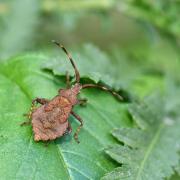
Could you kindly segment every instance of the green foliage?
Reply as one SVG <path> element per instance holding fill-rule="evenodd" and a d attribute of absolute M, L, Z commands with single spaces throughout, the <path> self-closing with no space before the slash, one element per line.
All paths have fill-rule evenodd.
<path fill-rule="evenodd" d="M 122 89 L 126 89 L 127 92 L 127 87 L 142 73 L 141 69 L 136 65 L 138 64 L 133 64 L 133 62 L 129 61 L 123 53 L 116 53 L 115 49 L 111 56 L 98 48 L 95 46 L 91 44 L 86 44 L 81 47 L 78 49 L 74 50 L 73 49 L 71 54 L 75 62 L 78 69 L 79 69 L 80 73 L 82 79 L 88 79 L 94 82 L 95 83 L 102 83 L 113 88 L 117 90 Z M 63 76 L 66 74 L 67 70 L 71 76 L 74 76 L 74 71 L 66 56 L 62 51 L 63 50 L 59 49 L 58 54 L 56 58 L 52 57 L 52 59 L 46 62 L 42 67 L 45 69 L 52 71 L 54 75 L 58 75 Z"/>
<path fill-rule="evenodd" d="M 143 178 L 154 170 L 156 173 L 154 178 L 161 177 L 169 177 L 173 171 L 172 166 L 177 166 L 178 162 L 178 156 L 177 151 L 179 147 L 178 141 L 179 135 L 179 120 L 173 117 L 179 117 L 178 107 L 180 103 L 176 96 L 179 96 L 179 91 L 176 83 L 172 83 L 171 78 L 167 82 L 168 94 L 163 93 L 167 98 L 168 103 L 163 103 L 160 97 L 151 98 L 143 102 L 134 102 L 131 106 L 130 111 L 133 118 L 141 129 L 136 128 L 132 128 L 131 118 L 127 114 L 127 105 L 116 101 L 111 95 L 99 90 L 84 90 L 80 96 L 88 98 L 88 103 L 86 107 L 76 107 L 75 110 L 83 119 L 85 123 L 79 137 L 81 142 L 79 146 L 74 140 L 71 135 L 66 135 L 51 143 L 46 147 L 41 143 L 34 142 L 31 127 L 21 127 L 20 123 L 26 120 L 21 115 L 28 111 L 33 98 L 40 97 L 51 98 L 57 94 L 58 88 L 65 87 L 65 77 L 58 78 L 54 76 L 46 71 L 44 72 L 41 68 L 48 65 L 55 65 L 49 62 L 50 57 L 39 54 L 33 54 L 16 57 L 7 61 L 0 66 L 0 76 L 1 80 L 0 93 L 1 97 L 0 102 L 0 110 L 1 114 L 0 123 L 0 141 L 1 145 L 0 156 L 1 161 L 0 170 L 1 177 L 5 179 L 27 179 L 31 178 L 36 179 L 98 179 L 106 173 L 105 179 L 117 179 L 121 178 L 134 179 L 138 179 L 138 176 Z M 140 84 L 138 84 L 136 79 L 130 89 L 136 90 L 142 97 L 150 93 L 153 88 L 158 87 L 161 82 L 157 77 L 157 84 L 151 82 L 145 75 Z M 77 56 L 76 59 L 81 59 L 89 61 L 91 54 L 95 55 L 99 54 L 98 59 L 108 66 L 108 58 L 95 48 L 88 45 L 81 51 L 83 58 Z M 88 68 L 89 64 L 78 63 L 86 82 L 89 79 L 95 82 L 99 81 L 98 76 L 92 76 L 93 73 Z M 115 145 L 105 151 L 118 162 L 123 164 L 122 167 L 117 167 L 117 164 L 113 161 L 104 153 L 103 149 L 116 143 L 116 140 L 111 136 L 109 132 L 118 127 L 122 127 L 113 131 L 113 136 L 126 145 Z M 62 64 L 58 64 L 52 68 L 56 75 L 56 67 L 62 66 L 60 71 L 58 68 L 57 75 L 61 71 L 65 73 L 66 68 L 63 62 L 68 62 L 63 59 Z M 70 117 L 70 121 L 74 130 L 77 128 L 78 124 L 74 118 Z M 148 81 L 150 84 L 144 87 L 143 93 L 138 87 L 144 82 Z M 94 68 L 99 72 L 98 67 L 103 75 L 103 66 L 98 65 Z M 68 70 L 73 74 L 71 65 Z M 150 77 L 153 78 L 152 82 L 155 81 L 155 77 Z M 90 53 L 90 49 L 95 53 Z M 87 70 L 83 71 L 83 66 Z M 96 158 L 96 162 L 91 160 Z M 86 71 L 90 73 L 87 76 Z M 137 169 L 139 166 L 141 170 Z"/>
<path fill-rule="evenodd" d="M 180 177 L 180 160 L 179 163 L 175 169 L 179 175 Z"/>
<path fill-rule="evenodd" d="M 74 60 L 78 69 L 80 72 L 81 78 L 88 78 L 97 83 L 100 81 L 107 82 L 107 84 L 112 84 L 112 82 L 111 78 L 115 70 L 111 65 L 111 63 L 107 55 L 101 51 L 97 48 L 90 44 L 86 44 L 88 45 L 85 45 L 77 51 L 77 50 L 71 53 Z M 64 76 L 65 75 L 67 71 L 72 76 L 74 76 L 74 71 L 71 64 L 70 63 L 65 54 L 61 49 L 58 49 L 58 56 L 50 61 L 44 64 L 43 68 L 45 69 L 52 70 L 53 74 L 58 75 Z"/>
<path fill-rule="evenodd" d="M 7 14 L 3 16 L 2 15 L 1 22 L 2 20 L 1 24 L 2 24 L 0 31 L 1 35 L 0 49 L 1 51 L 0 59 L 4 58 L 4 59 L 10 56 L 18 53 L 27 48 L 32 42 L 32 38 L 34 35 L 34 31 L 37 24 L 38 14 L 37 14 L 39 6 L 39 3 L 35 0 L 22 0 L 24 1 L 18 0 L 14 0 L 11 4 L 6 2 L 7 10 Z"/>
<path fill-rule="evenodd" d="M 172 78 L 180 80 L 178 74 L 179 69 L 180 65 L 179 57 L 176 51 L 165 41 L 160 42 L 153 44 L 149 50 L 146 56 L 146 61 L 140 59 L 140 57 L 132 52 L 133 56 L 130 58 L 128 54 L 121 51 L 117 48 L 112 49 L 111 53 L 107 53 L 101 50 L 95 46 L 91 44 L 86 44 L 79 48 L 78 49 L 68 50 L 71 54 L 79 70 L 82 79 L 88 79 L 96 83 L 102 83 L 113 88 L 117 90 L 122 89 L 133 94 L 137 94 L 142 97 L 148 94 L 147 91 L 152 92 L 156 86 L 157 90 L 163 90 L 163 83 L 162 79 L 167 75 L 172 76 Z M 56 57 L 52 56 L 42 67 L 45 69 L 52 71 L 54 75 L 64 76 L 67 70 L 71 76 L 74 76 L 74 71 L 65 54 L 61 49 L 57 49 L 58 54 Z M 129 92 L 131 88 L 133 88 L 133 92 Z M 171 61 L 168 60 L 172 57 Z M 143 83 L 143 86 L 139 85 Z M 134 85 L 137 84 L 137 86 Z"/>
<path fill-rule="evenodd" d="M 152 23 L 163 31 L 166 32 L 170 33 L 176 36 L 180 37 L 180 25 L 179 18 L 180 6 L 180 2 L 177 0 L 174 1 L 170 0 L 158 0 L 154 1 L 148 0 L 127 0 L 123 1 L 120 7 L 122 11 L 132 16 L 146 21 L 146 22 L 150 22 Z"/>
<path fill-rule="evenodd" d="M 8 60 L 0 65 L 0 93 L 1 97 L 0 102 L 0 110 L 1 114 L 0 123 L 0 141 L 1 145 L 0 156 L 1 161 L 0 170 L 1 177 L 5 179 L 43 179 L 51 179 L 98 179 L 105 175 L 104 179 L 117 179 L 121 178 L 134 179 L 144 179 L 150 173 L 156 170 L 157 173 L 151 177 L 156 179 L 164 177 L 169 177 L 173 172 L 172 166 L 178 168 L 178 150 L 179 146 L 178 141 L 179 135 L 179 120 L 173 117 L 179 117 L 179 105 L 180 107 L 178 83 L 169 78 L 164 88 L 162 76 L 145 73 L 151 66 L 144 66 L 141 62 L 137 68 L 137 64 L 114 51 L 111 55 L 113 61 L 110 62 L 110 56 L 91 45 L 85 45 L 77 51 L 72 51 L 73 56 L 82 76 L 82 81 L 92 81 L 96 83 L 102 82 L 113 87 L 126 87 L 140 97 L 144 97 L 155 89 L 159 89 L 162 94 L 166 97 L 165 101 L 169 103 L 163 103 L 161 97 L 157 97 L 148 99 L 144 102 L 138 101 L 133 103 L 130 111 L 133 118 L 140 129 L 136 127 L 127 113 L 127 104 L 122 104 L 110 95 L 97 89 L 84 90 L 80 96 L 88 98 L 88 103 L 86 107 L 76 107 L 75 110 L 83 119 L 85 123 L 79 137 L 81 142 L 79 146 L 74 140 L 71 135 L 64 136 L 44 147 L 44 143 L 37 143 L 33 141 L 32 127 L 20 127 L 20 123 L 26 120 L 21 115 L 28 111 L 33 98 L 38 97 L 51 98 L 56 95 L 59 88 L 65 87 L 65 75 L 67 68 L 72 77 L 74 74 L 72 67 L 62 51 L 56 49 L 61 55 L 51 61 L 52 57 L 39 54 L 35 54 L 20 56 Z M 115 144 L 113 147 L 106 150 L 109 155 L 118 162 L 124 164 L 120 167 L 104 153 L 104 149 Z M 70 119 L 74 132 L 79 124 L 71 116 Z M 116 145 L 116 139 L 111 136 L 110 132 L 117 127 L 120 128 L 113 131 L 113 136 L 126 145 Z M 51 70 L 53 74 L 42 69 Z M 122 77 L 118 79 L 118 71 Z M 168 88 L 167 93 L 163 90 Z M 122 66 L 120 72 L 117 70 Z M 112 83 L 117 80 L 116 85 Z M 96 158 L 96 162 L 91 160 Z M 129 128 L 133 126 L 137 128 Z"/>
<path fill-rule="evenodd" d="M 97 1 L 95 0 L 87 1 L 77 0 L 75 1 L 71 0 L 65 1 L 67 0 L 58 0 L 53 2 L 49 0 L 46 0 L 44 3 L 44 7 L 46 8 L 50 7 L 54 8 L 53 7 L 59 8 L 62 11 L 68 12 L 74 10 L 78 11 L 80 10 L 84 11 L 87 10 L 102 9 L 106 9 L 110 8 L 114 5 L 114 1 L 112 0 L 101 0 Z"/>
<path fill-rule="evenodd" d="M 144 102 L 138 103 L 136 102 L 131 105 L 129 110 L 133 118 L 137 124 L 141 128 L 123 128 L 115 129 L 112 133 L 115 138 L 116 138 L 125 145 L 116 145 L 106 150 L 106 153 L 110 155 L 113 159 L 122 164 L 122 166 L 118 168 L 107 174 L 101 179 L 122 179 L 126 177 L 127 179 L 132 180 L 136 179 L 139 180 L 144 179 L 148 180 L 155 179 L 159 180 L 166 177 L 170 177 L 173 173 L 173 169 L 178 163 L 179 154 L 178 153 L 180 145 L 179 141 L 180 137 L 180 130 L 179 132 L 180 121 L 179 116 L 172 115 L 172 111 L 173 113 L 176 106 L 172 105 L 172 98 L 170 102 L 170 95 L 164 102 L 159 94 L 154 96 L 147 98 Z M 176 111 L 180 111 L 177 108 Z"/>
<path fill-rule="evenodd" d="M 119 102 L 108 93 L 93 89 L 83 91 L 80 97 L 84 97 L 88 98 L 88 103 L 86 107 L 76 107 L 74 111 L 81 116 L 84 121 L 84 126 L 79 136 L 81 143 L 77 144 L 72 137 L 72 135 L 67 135 L 55 141 L 50 143 L 47 147 L 41 142 L 38 143 L 33 141 L 32 127 L 27 126 L 21 127 L 20 124 L 25 120 L 22 114 L 28 112 L 33 98 L 38 97 L 51 98 L 56 95 L 59 88 L 65 87 L 64 78 L 58 79 L 51 75 L 41 70 L 41 65 L 49 59 L 45 56 L 32 54 L 18 57 L 10 59 L 0 66 L 0 137 L 0 142 L 1 146 L 0 151 L 0 157 L 1 161 L 0 166 L 0 173 L 1 179 L 98 179 L 106 173 L 112 170 L 116 165 L 103 151 L 103 149 L 111 144 L 116 142 L 114 138 L 110 136 L 110 131 L 117 126 L 126 127 L 132 125 L 126 114 L 126 105 Z M 78 125 L 78 123 L 74 118 L 70 117 L 70 121 L 74 132 Z"/>
<path fill-rule="evenodd" d="M 139 77 L 143 79 L 145 74 L 146 77 L 148 75 L 158 77 L 162 80 L 162 78 L 166 77 L 167 75 L 172 77 L 171 78 L 173 79 L 180 82 L 179 70 L 180 68 L 180 58 L 179 49 L 177 46 L 167 39 L 163 38 L 163 36 L 156 36 L 157 40 L 150 42 L 148 48 L 144 48 L 142 44 L 140 47 L 139 47 L 129 50 L 128 52 L 120 51 L 119 48 L 113 48 L 111 54 L 114 55 L 110 58 L 114 59 L 114 58 L 119 60 L 115 63 L 119 70 L 120 77 L 122 77 L 121 82 L 124 81 L 128 82 L 130 86 L 132 84 L 132 80 L 139 78 Z M 122 58 L 122 52 L 124 53 L 125 59 Z M 127 80 L 131 78 L 131 82 Z M 140 86 L 145 90 L 144 86 Z M 146 82 L 149 83 L 148 79 Z M 155 83 L 155 81 L 153 82 L 151 83 Z"/>
<path fill-rule="evenodd" d="M 163 0 L 150 1 L 142 0 L 128 0 L 124 1 L 112 0 L 87 1 L 59 0 L 51 1 L 21 0 L 2 0 L 0 4 L 0 32 L 1 36 L 0 49 L 0 60 L 23 52 L 27 48 L 39 50 L 40 54 L 30 54 L 18 56 L 7 60 L 0 64 L 0 139 L 1 146 L 0 151 L 0 179 L 78 179 L 122 179 L 133 180 L 166 179 L 175 180 L 179 179 L 180 171 L 180 145 L 179 141 L 180 113 L 180 78 L 179 74 L 180 64 L 179 44 L 180 31 L 179 17 L 180 5 L 179 1 Z M 22 114 L 28 112 L 31 105 L 31 100 L 37 97 L 51 98 L 57 95 L 58 89 L 65 87 L 65 76 L 67 69 L 71 76 L 71 80 L 74 81 L 74 72 L 67 58 L 63 52 L 49 43 L 51 39 L 60 39 L 67 47 L 76 63 L 81 75 L 81 82 L 90 82 L 104 84 L 122 93 L 131 101 L 125 103 L 119 102 L 109 94 L 98 89 L 83 90 L 80 97 L 89 99 L 86 107 L 75 107 L 74 111 L 82 117 L 84 124 L 79 136 L 81 143 L 77 144 L 74 140 L 72 135 L 66 135 L 50 143 L 46 148 L 43 142 L 34 142 L 33 138 L 32 127 L 28 126 L 21 127 L 20 125 L 25 119 Z M 68 117 L 74 132 L 79 124 L 73 117 Z M 57 50 L 57 56 L 51 55 L 48 48 Z M 89 41 L 99 46 L 99 48 L 91 44 L 81 45 Z M 125 17 L 122 12 L 130 15 Z M 148 94 L 157 94 L 152 97 Z M 76 48 L 69 50 L 71 46 Z M 46 55 L 41 53 L 46 51 Z M 176 174 L 172 175 L 175 170 Z"/>

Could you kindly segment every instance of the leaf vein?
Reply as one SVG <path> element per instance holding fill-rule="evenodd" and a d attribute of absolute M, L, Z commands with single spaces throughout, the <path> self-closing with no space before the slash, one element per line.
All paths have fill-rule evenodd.
<path fill-rule="evenodd" d="M 143 170 L 145 164 L 149 156 L 157 141 L 162 130 L 164 126 L 164 124 L 162 124 L 160 125 L 158 130 L 151 142 L 147 148 L 147 150 L 142 161 L 140 165 L 140 167 L 137 174 L 136 180 L 139 180 L 139 178 L 141 174 L 141 173 Z"/>

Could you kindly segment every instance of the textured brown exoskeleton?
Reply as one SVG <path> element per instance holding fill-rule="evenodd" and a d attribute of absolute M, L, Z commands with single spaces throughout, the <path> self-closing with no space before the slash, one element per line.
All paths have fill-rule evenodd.
<path fill-rule="evenodd" d="M 31 123 L 33 128 L 34 136 L 34 140 L 36 141 L 40 141 L 40 140 L 44 141 L 53 140 L 64 135 L 67 131 L 69 133 L 72 131 L 71 126 L 68 120 L 68 116 L 72 115 L 80 122 L 80 126 L 77 129 L 74 135 L 75 140 L 79 143 L 78 136 L 78 134 L 83 125 L 83 122 L 81 118 L 73 112 L 73 106 L 77 105 L 78 104 L 82 105 L 82 104 L 86 103 L 86 99 L 78 99 L 77 96 L 80 92 L 81 89 L 90 88 L 99 88 L 103 90 L 107 91 L 111 93 L 119 99 L 122 100 L 121 96 L 115 92 L 105 87 L 99 85 L 93 84 L 83 84 L 85 85 L 80 84 L 80 75 L 75 65 L 71 56 L 67 51 L 62 45 L 55 41 L 52 41 L 61 48 L 65 52 L 73 67 L 75 72 L 75 77 L 76 81 L 74 85 L 70 87 L 70 83 L 68 74 L 66 75 L 67 83 L 67 88 L 59 90 L 58 95 L 53 98 L 54 99 L 49 100 L 42 98 L 37 98 L 32 101 L 32 105 L 29 114 L 27 114 L 30 121 L 22 123 L 22 125 L 24 125 L 28 123 Z M 42 104 L 38 107 L 35 107 L 36 103 Z"/>

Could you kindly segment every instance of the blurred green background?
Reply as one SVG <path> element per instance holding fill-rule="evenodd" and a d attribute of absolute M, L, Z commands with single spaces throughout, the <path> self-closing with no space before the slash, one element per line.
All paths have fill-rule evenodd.
<path fill-rule="evenodd" d="M 47 51 L 52 50 L 51 40 L 54 39 L 58 40 L 65 45 L 68 49 L 74 47 L 76 48 L 85 43 L 92 43 L 104 51 L 112 55 L 119 53 L 123 57 L 125 56 L 128 60 L 138 62 L 142 64 L 148 61 L 158 69 L 167 68 L 175 68 L 179 62 L 180 27 L 179 14 L 180 10 L 179 1 L 163 0 L 154 1 L 136 0 L 119 1 L 117 0 L 75 0 L 77 1 L 69 0 L 23 0 L 25 1 L 16 0 L 12 1 L 8 0 L 0 0 L 0 33 L 1 37 L 0 46 L 0 56 L 1 60 L 4 60 L 11 56 L 27 51 Z"/>
<path fill-rule="evenodd" d="M 179 79 L 180 55 L 179 51 L 180 41 L 180 19 L 179 15 L 180 9 L 180 2 L 168 0 L 149 1 L 141 0 L 128 0 L 124 1 L 114 0 L 62 0 L 23 0 L 25 1 L 16 0 L 12 1 L 8 0 L 0 0 L 0 33 L 1 37 L 0 46 L 0 58 L 2 61 L 12 56 L 26 52 L 35 51 L 50 53 L 55 49 L 51 43 L 52 38 L 63 43 L 69 49 L 76 49 L 80 47 L 84 44 L 91 43 L 109 56 L 112 62 L 119 62 L 119 71 L 123 71 L 125 67 L 130 68 L 129 73 L 133 72 L 138 69 L 139 72 L 145 65 L 148 72 L 155 71 L 159 74 L 168 73 Z M 122 77 L 125 72 L 119 72 Z"/>
<path fill-rule="evenodd" d="M 46 50 L 53 47 L 51 47 L 50 39 L 56 39 L 63 43 L 68 47 L 77 47 L 84 43 L 92 43 L 104 50 L 110 52 L 113 48 L 117 47 L 123 51 L 134 57 L 139 58 L 139 60 L 144 61 L 144 57 L 148 56 L 149 51 L 153 50 L 161 45 L 161 49 L 168 48 L 166 49 L 172 48 L 175 52 L 179 47 L 180 30 L 179 13 L 179 1 L 163 0 L 154 1 L 132 0 L 123 1 L 113 0 L 75 0 L 77 1 L 69 0 L 23 0 L 25 1 L 16 0 L 12 1 L 8 0 L 0 1 L 0 27 L 1 40 L 0 44 L 1 54 L 1 59 L 28 50 L 33 50 L 37 51 L 42 49 Z"/>

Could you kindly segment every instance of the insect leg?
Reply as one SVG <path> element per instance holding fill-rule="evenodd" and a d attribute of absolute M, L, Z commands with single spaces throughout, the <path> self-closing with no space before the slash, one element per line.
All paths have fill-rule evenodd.
<path fill-rule="evenodd" d="M 72 128 L 70 123 L 68 123 L 68 128 L 67 128 L 69 135 L 72 131 Z"/>
<path fill-rule="evenodd" d="M 31 123 L 31 121 L 32 113 L 35 107 L 35 102 L 33 99 L 29 113 L 23 115 L 27 116 L 28 120 L 20 124 L 22 126 L 26 125 L 30 125 Z"/>
<path fill-rule="evenodd" d="M 80 116 L 79 116 L 72 111 L 71 110 L 71 114 L 80 122 L 80 125 L 77 129 L 74 135 L 74 138 L 78 144 L 79 143 L 81 142 L 78 140 L 78 135 L 80 131 L 80 130 L 83 126 L 83 122 Z"/>
<path fill-rule="evenodd" d="M 70 123 L 68 121 L 68 126 L 64 134 L 65 135 L 66 134 L 70 134 L 72 132 L 72 128 Z"/>
<path fill-rule="evenodd" d="M 37 98 L 33 100 L 31 105 L 30 112 L 27 114 L 23 114 L 28 117 L 28 121 L 26 121 L 22 123 L 21 122 L 21 126 L 26 125 L 30 125 L 31 124 L 31 120 L 32 114 L 35 108 L 36 103 L 38 103 L 42 104 L 42 105 L 47 103 L 48 102 L 50 101 L 44 98 Z"/>
<path fill-rule="evenodd" d="M 46 147 L 46 149 L 51 142 L 50 141 L 50 140 L 44 142 L 44 147 Z"/>
<path fill-rule="evenodd" d="M 38 103 L 42 105 L 43 105 L 49 102 L 49 100 L 44 98 L 37 98 L 33 100 L 32 103 L 29 115 L 29 119 L 31 119 L 32 113 L 35 109 L 35 105 Z"/>
<path fill-rule="evenodd" d="M 83 99 L 78 99 L 77 105 L 78 104 L 82 106 L 85 106 L 87 102 L 87 99 L 85 98 Z"/>
<path fill-rule="evenodd" d="M 26 121 L 20 124 L 20 126 L 30 125 L 31 123 L 31 121 L 29 120 L 27 121 Z"/>
<path fill-rule="evenodd" d="M 107 87 L 94 84 L 84 84 L 83 86 L 82 84 L 82 89 L 89 88 L 99 88 L 105 91 L 109 92 L 119 100 L 121 100 L 122 102 L 123 98 L 123 97 L 119 95 L 119 94 Z"/>
<path fill-rule="evenodd" d="M 43 105 L 49 102 L 49 100 L 44 98 L 37 98 L 32 101 L 32 106 L 36 105 L 34 104 L 37 103 L 42 104 Z"/>

